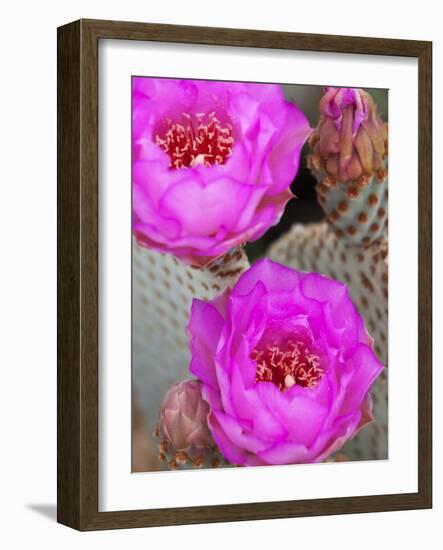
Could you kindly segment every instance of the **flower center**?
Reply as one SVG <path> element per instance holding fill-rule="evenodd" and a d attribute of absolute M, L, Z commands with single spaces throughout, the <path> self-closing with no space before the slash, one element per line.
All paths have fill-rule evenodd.
<path fill-rule="evenodd" d="M 304 341 L 298 340 L 289 340 L 285 343 L 280 345 L 274 344 L 269 344 L 263 349 L 254 349 L 251 355 L 251 359 L 255 361 L 257 365 L 256 376 L 256 382 L 269 381 L 273 383 L 278 387 L 280 391 L 284 391 L 295 384 L 297 384 L 303 387 L 312 388 L 316 387 L 325 372 L 320 366 L 320 361 L 319 356 L 311 351 Z"/>
<path fill-rule="evenodd" d="M 231 154 L 234 141 L 232 134 L 232 125 L 228 123 L 223 125 L 216 116 L 215 112 L 208 113 L 199 113 L 193 117 L 186 113 L 182 113 L 181 121 L 177 122 L 168 119 L 162 131 L 156 134 L 156 142 L 170 157 L 170 167 L 176 169 L 194 166 L 200 164 L 207 166 L 218 164 L 222 165 Z"/>

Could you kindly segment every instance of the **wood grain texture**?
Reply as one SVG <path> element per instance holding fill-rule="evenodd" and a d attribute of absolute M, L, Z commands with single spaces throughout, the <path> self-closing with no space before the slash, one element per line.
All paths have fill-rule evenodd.
<path fill-rule="evenodd" d="M 432 51 L 430 42 L 288 33 L 106 21 L 82 20 L 58 28 L 58 521 L 79 530 L 105 529 L 322 515 L 428 508 L 432 505 L 432 460 L 431 283 L 431 257 L 432 223 L 431 216 L 432 116 L 431 97 Z M 98 512 L 98 211 L 98 58 L 98 41 L 102 38 L 312 51 L 417 57 L 419 61 L 419 374 L 419 489 L 418 493 L 296 501 L 112 512 Z"/>
<path fill-rule="evenodd" d="M 419 186 L 418 199 L 418 223 L 419 227 L 418 252 L 419 277 L 418 286 L 418 318 L 419 327 L 418 350 L 419 384 L 418 391 L 419 413 L 418 417 L 419 449 L 419 492 L 423 494 L 432 508 L 432 43 L 427 43 L 419 58 L 419 137 L 418 182 Z"/>
<path fill-rule="evenodd" d="M 58 261 L 57 284 L 57 321 L 58 327 L 57 364 L 57 406 L 58 410 L 57 435 L 57 500 L 58 521 L 71 525 L 79 525 L 79 512 L 81 504 L 80 483 L 80 409 L 81 405 L 80 392 L 80 350 L 79 346 L 80 314 L 80 273 L 79 269 L 80 255 L 80 64 L 80 46 L 79 37 L 80 23 L 76 22 L 58 32 L 57 127 L 58 134 L 57 161 L 58 194 L 57 199 L 57 247 Z"/>
<path fill-rule="evenodd" d="M 103 38 L 197 44 L 293 50 L 345 53 L 418 57 L 428 43 L 420 41 L 349 36 L 327 35 L 238 29 L 172 25 L 114 21 L 88 20 L 82 20 L 83 25 L 87 25 L 92 34 L 98 37 Z"/>

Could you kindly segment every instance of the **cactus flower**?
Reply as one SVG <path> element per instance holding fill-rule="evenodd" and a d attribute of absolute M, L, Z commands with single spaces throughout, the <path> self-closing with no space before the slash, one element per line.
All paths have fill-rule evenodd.
<path fill-rule="evenodd" d="M 239 245 L 262 236 L 269 227 L 277 223 L 291 194 L 289 188 L 298 170 L 301 149 L 310 131 L 307 119 L 295 105 L 285 101 L 281 87 L 277 85 L 164 79 L 133 77 L 133 231 L 139 243 L 158 251 L 171 253 L 190 265 L 202 267 Z"/>
<path fill-rule="evenodd" d="M 330 176 L 341 182 L 358 181 L 368 182 L 371 176 L 375 174 L 382 178 L 384 173 L 384 162 L 387 152 L 387 128 L 378 113 L 377 108 L 370 94 L 361 89 L 326 87 L 325 93 L 320 102 L 321 117 L 316 130 L 312 135 L 311 142 L 317 162 L 321 163 L 323 170 Z"/>
<path fill-rule="evenodd" d="M 265 259 L 259 261 L 243 274 L 232 289 L 227 289 L 210 303 L 194 299 L 189 326 L 192 356 L 190 371 L 202 382 L 202 396 L 209 404 L 208 424 L 214 439 L 224 457 L 233 464 L 246 466 L 320 462 L 336 452 L 363 427 L 373 419 L 369 389 L 384 367 L 372 351 L 372 341 L 367 333 L 362 319 L 350 299 L 346 285 L 315 273 L 303 273 Z"/>

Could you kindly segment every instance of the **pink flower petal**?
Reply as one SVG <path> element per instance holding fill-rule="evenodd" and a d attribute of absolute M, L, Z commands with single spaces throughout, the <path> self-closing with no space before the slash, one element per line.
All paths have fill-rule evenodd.
<path fill-rule="evenodd" d="M 217 386 L 217 382 L 214 365 L 214 357 L 216 352 L 218 341 L 223 325 L 223 320 L 215 307 L 198 299 L 194 299 L 191 308 L 191 317 L 188 325 L 188 329 L 191 335 L 191 339 L 190 346 L 192 355 L 192 359 L 190 365 L 190 372 L 205 383 L 215 387 Z"/>

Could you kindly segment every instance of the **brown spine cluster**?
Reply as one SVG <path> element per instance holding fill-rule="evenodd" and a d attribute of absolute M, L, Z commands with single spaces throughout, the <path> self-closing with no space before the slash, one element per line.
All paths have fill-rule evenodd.
<path fill-rule="evenodd" d="M 159 452 L 158 457 L 160 461 L 165 463 L 170 470 L 198 468 L 217 468 L 223 465 L 228 465 L 221 453 L 216 445 L 204 448 L 190 448 L 188 451 L 176 450 L 173 446 L 166 438 L 162 438 L 161 432 L 158 425 L 153 435 L 162 439 L 157 447 Z"/>

